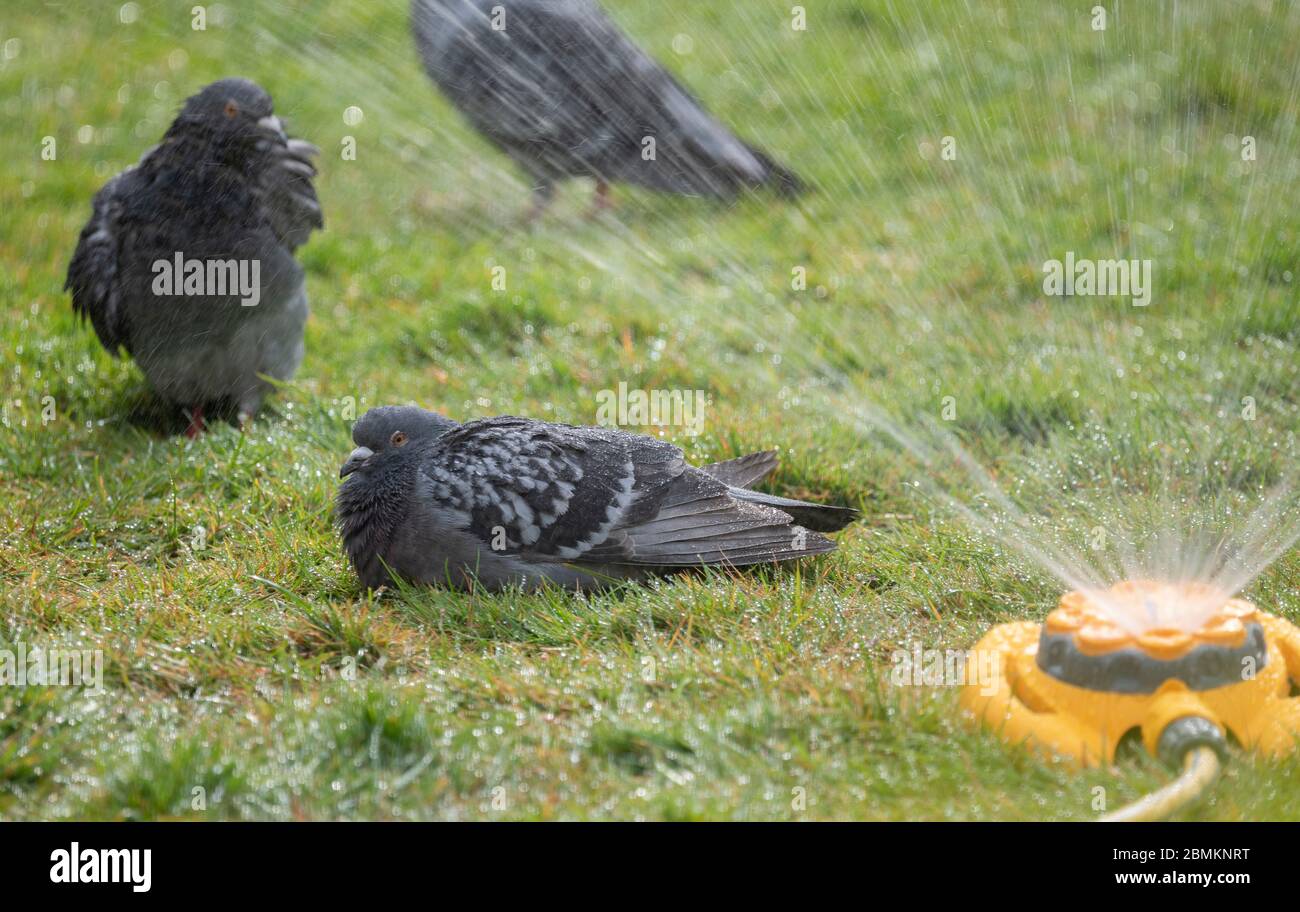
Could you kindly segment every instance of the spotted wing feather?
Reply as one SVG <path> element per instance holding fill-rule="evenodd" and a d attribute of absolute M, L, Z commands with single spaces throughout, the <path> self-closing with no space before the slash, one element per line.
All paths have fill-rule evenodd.
<path fill-rule="evenodd" d="M 437 506 L 488 547 L 533 562 L 561 562 L 587 566 L 672 567 L 718 563 L 743 565 L 827 552 L 835 547 L 829 540 L 794 525 L 788 513 L 735 498 L 726 483 L 686 464 L 679 448 L 655 438 L 599 428 L 578 428 L 506 417 L 471 423 L 444 435 L 425 460 L 422 468 Z"/>
<path fill-rule="evenodd" d="M 683 469 L 680 451 L 668 444 L 597 428 L 577 428 L 513 418 L 500 418 L 469 423 L 441 437 L 421 467 L 437 505 L 462 521 L 462 528 L 496 551 L 539 559 L 575 560 L 606 542 L 612 530 L 643 515 L 654 501 L 653 493 Z"/>

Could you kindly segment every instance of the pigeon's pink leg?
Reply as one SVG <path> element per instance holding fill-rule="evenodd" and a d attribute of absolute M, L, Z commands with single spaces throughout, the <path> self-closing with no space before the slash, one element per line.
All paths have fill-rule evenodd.
<path fill-rule="evenodd" d="M 191 422 L 186 431 L 186 437 L 192 440 L 196 438 L 206 429 L 203 420 L 203 406 L 194 406 L 191 410 Z"/>

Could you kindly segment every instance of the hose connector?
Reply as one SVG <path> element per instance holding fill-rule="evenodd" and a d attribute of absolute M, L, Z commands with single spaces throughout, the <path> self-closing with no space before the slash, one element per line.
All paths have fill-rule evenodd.
<path fill-rule="evenodd" d="M 1183 769 L 1185 755 L 1194 748 L 1205 747 L 1212 749 L 1223 764 L 1227 759 L 1227 743 L 1222 730 L 1214 721 L 1199 715 L 1187 715 L 1174 720 L 1165 727 L 1158 740 L 1156 753 L 1160 760 L 1175 770 Z"/>

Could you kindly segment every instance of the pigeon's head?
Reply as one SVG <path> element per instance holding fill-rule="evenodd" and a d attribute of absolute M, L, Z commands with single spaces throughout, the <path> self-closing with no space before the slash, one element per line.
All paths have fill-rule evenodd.
<path fill-rule="evenodd" d="M 456 422 L 436 413 L 413 406 L 385 406 L 371 409 L 354 425 L 352 435 L 356 447 L 340 470 L 340 478 L 345 478 L 356 472 L 364 472 L 399 461 L 413 453 L 418 453 L 449 430 L 458 426 Z"/>
<path fill-rule="evenodd" d="M 257 143 L 273 139 L 284 140 L 285 135 L 281 122 L 274 114 L 271 96 L 255 82 L 241 78 L 226 78 L 208 85 L 187 100 L 169 133 L 204 137 L 221 146 L 237 150 L 254 148 Z"/>

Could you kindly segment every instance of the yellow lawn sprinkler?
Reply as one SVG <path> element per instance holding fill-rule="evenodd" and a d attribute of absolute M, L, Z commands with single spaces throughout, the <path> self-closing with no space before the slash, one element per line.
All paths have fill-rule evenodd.
<path fill-rule="evenodd" d="M 1105 590 L 1069 592 L 1043 623 L 1021 622 L 998 626 L 981 640 L 967 661 L 992 653 L 999 659 L 980 666 L 995 677 L 964 686 L 960 702 L 968 712 L 1012 742 L 1091 766 L 1112 762 L 1119 741 L 1136 728 L 1149 752 L 1184 772 L 1175 782 L 1103 820 L 1134 820 L 1160 818 L 1192 800 L 1216 777 L 1229 736 L 1245 748 L 1275 757 L 1294 751 L 1300 738 L 1300 628 L 1202 584 L 1126 581 Z M 967 681 L 976 682 L 977 666 L 968 664 Z"/>

